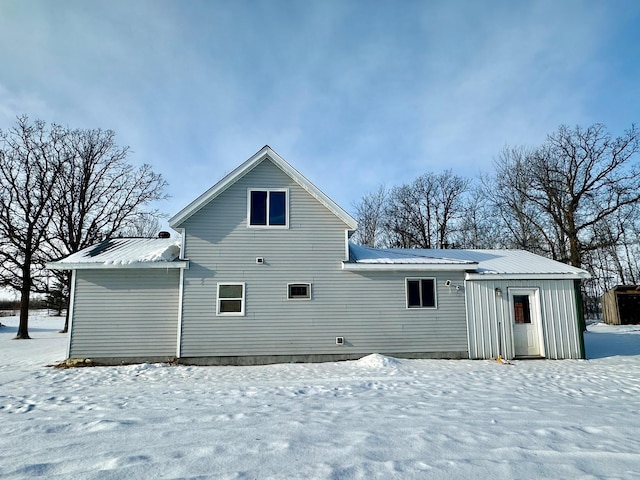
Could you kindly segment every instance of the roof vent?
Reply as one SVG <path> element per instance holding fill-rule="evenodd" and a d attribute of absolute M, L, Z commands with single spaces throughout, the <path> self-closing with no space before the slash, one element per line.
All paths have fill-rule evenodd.
<path fill-rule="evenodd" d="M 170 238 L 170 233 L 166 231 L 160 231 L 158 234 L 158 238 L 165 239 Z"/>

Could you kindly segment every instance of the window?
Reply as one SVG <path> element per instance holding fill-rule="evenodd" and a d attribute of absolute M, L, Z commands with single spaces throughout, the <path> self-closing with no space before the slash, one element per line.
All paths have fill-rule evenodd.
<path fill-rule="evenodd" d="M 515 324 L 531 324 L 531 312 L 529 299 L 529 295 L 513 295 L 514 308 Z"/>
<path fill-rule="evenodd" d="M 249 226 L 284 227 L 288 226 L 287 190 L 248 190 L 248 210 Z"/>
<path fill-rule="evenodd" d="M 217 283 L 217 315 L 233 315 L 240 316 L 244 315 L 245 299 L 245 283 Z"/>
<path fill-rule="evenodd" d="M 288 284 L 287 288 L 288 292 L 288 299 L 311 299 L 311 284 L 307 283 L 297 283 L 295 284 Z"/>
<path fill-rule="evenodd" d="M 408 278 L 406 281 L 406 286 L 407 308 L 436 308 L 436 300 L 435 279 L 431 278 L 412 279 Z"/>

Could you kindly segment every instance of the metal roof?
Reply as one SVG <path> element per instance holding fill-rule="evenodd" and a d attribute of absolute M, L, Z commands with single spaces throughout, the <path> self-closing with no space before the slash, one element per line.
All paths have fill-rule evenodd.
<path fill-rule="evenodd" d="M 432 270 L 475 270 L 477 262 L 466 259 L 458 259 L 442 255 L 446 250 L 437 250 L 395 249 L 376 249 L 349 243 L 349 255 L 350 261 L 342 263 L 345 270 L 375 270 L 379 269 Z"/>
<path fill-rule="evenodd" d="M 492 275 L 497 275 L 501 277 L 536 278 L 556 277 L 589 278 L 589 273 L 584 270 L 522 250 L 484 250 L 462 249 L 377 249 L 349 244 L 350 262 L 344 262 L 345 269 L 358 270 L 365 269 L 372 270 L 376 269 L 385 270 L 393 269 L 400 270 L 417 270 L 422 268 L 430 270 L 437 270 L 439 266 L 450 270 L 454 268 L 468 272 L 468 278 L 486 278 Z"/>
<path fill-rule="evenodd" d="M 47 268 L 59 270 L 70 270 L 84 268 L 134 268 L 138 267 L 151 268 L 185 268 L 188 262 L 179 260 L 181 240 L 180 238 L 116 238 L 108 239 L 84 249 L 58 261 L 47 264 Z"/>

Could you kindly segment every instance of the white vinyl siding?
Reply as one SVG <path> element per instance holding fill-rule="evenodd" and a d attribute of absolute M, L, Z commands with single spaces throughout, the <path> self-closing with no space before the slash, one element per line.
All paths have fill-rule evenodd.
<path fill-rule="evenodd" d="M 271 162 L 266 159 L 182 224 L 186 231 L 184 257 L 190 259 L 190 268 L 185 271 L 182 341 L 182 357 L 340 354 L 454 352 L 466 357 L 467 344 L 464 291 L 445 288 L 437 288 L 437 309 L 406 309 L 405 275 L 401 272 L 350 272 L 342 270 L 341 263 L 345 255 L 345 224 L 336 216 Z M 289 193 L 289 229 L 247 228 L 247 193 L 249 189 L 286 189 Z M 246 283 L 245 316 L 241 319 L 216 315 L 215 298 L 217 285 L 228 280 Z M 312 301 L 288 300 L 286 285 L 299 280 L 312 284 Z M 439 287 L 448 279 L 461 286 L 464 280 L 462 272 L 430 273 L 426 277 L 434 278 Z M 339 336 L 345 337 L 345 345 L 336 345 L 335 340 Z M 256 264 L 256 257 L 263 257 L 264 264 Z"/>
<path fill-rule="evenodd" d="M 179 269 L 102 269 L 98 270 L 77 270 L 75 288 L 69 357 L 109 358 L 130 357 L 174 357 L 176 353 L 176 345 L 178 310 Z"/>

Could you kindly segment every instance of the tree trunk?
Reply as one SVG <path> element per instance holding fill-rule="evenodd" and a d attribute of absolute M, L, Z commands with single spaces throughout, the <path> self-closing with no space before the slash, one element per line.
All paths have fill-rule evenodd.
<path fill-rule="evenodd" d="M 63 329 L 58 333 L 68 333 L 69 321 L 70 306 L 71 292 L 71 276 L 68 272 L 65 276 L 65 281 L 68 294 L 66 300 L 66 306 L 65 323 Z"/>
<path fill-rule="evenodd" d="M 31 284 L 31 279 L 29 270 L 23 268 L 23 282 L 21 290 L 20 318 L 18 330 L 15 339 L 30 339 L 28 331 L 28 322 L 29 308 Z"/>
<path fill-rule="evenodd" d="M 63 329 L 58 332 L 59 333 L 68 333 L 69 319 L 69 309 L 67 308 L 65 316 L 65 321 Z"/>
<path fill-rule="evenodd" d="M 576 206 L 572 204 L 565 213 L 567 223 L 566 232 L 569 243 L 569 264 L 578 268 L 582 268 L 582 251 L 578 231 L 576 227 L 576 223 L 575 216 L 577 208 Z"/>

